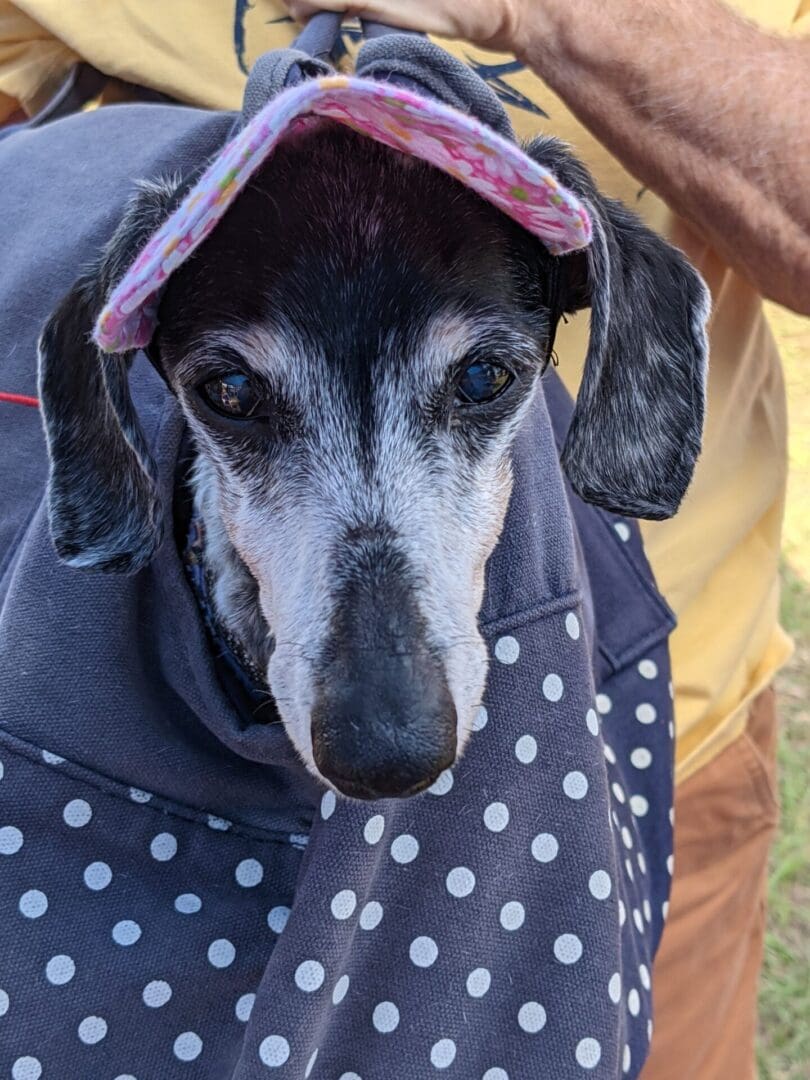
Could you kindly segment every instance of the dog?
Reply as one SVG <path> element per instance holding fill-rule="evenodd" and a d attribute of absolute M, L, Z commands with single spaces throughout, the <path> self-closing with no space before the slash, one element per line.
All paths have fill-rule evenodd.
<path fill-rule="evenodd" d="M 574 488 L 584 499 L 617 512 L 652 518 L 672 515 L 686 489 L 699 451 L 704 401 L 706 289 L 685 258 L 619 204 L 600 195 L 585 168 L 556 139 L 539 138 L 526 151 L 583 199 L 592 214 L 595 238 L 589 250 L 556 258 L 514 222 L 444 173 L 328 121 L 318 121 L 278 146 L 203 246 L 170 280 L 160 303 L 159 330 L 146 354 L 182 408 L 193 439 L 194 463 L 187 478 L 206 537 L 205 559 L 215 621 L 262 674 L 292 742 L 311 773 L 350 799 L 406 797 L 424 790 L 457 760 L 467 744 L 487 678 L 487 654 L 477 624 L 488 558 L 498 541 L 511 490 L 510 447 L 544 378 L 559 317 L 591 307 L 591 348 L 561 461 Z M 187 187 L 178 179 L 141 184 L 111 242 L 51 315 L 40 339 L 40 392 L 51 463 L 49 503 L 53 539 L 60 557 L 75 567 L 131 573 L 148 564 L 166 528 L 155 492 L 154 468 L 127 390 L 128 356 L 102 356 L 90 340 L 91 328 L 108 292 Z"/>

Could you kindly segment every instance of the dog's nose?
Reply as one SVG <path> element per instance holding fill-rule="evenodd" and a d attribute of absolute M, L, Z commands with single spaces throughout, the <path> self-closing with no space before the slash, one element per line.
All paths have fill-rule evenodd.
<path fill-rule="evenodd" d="M 321 774 L 345 795 L 361 799 L 408 796 L 426 788 L 455 760 L 457 715 L 441 661 L 429 645 L 425 623 L 417 609 L 412 588 L 398 558 L 389 554 L 357 568 L 345 584 L 331 629 L 330 642 L 319 665 L 316 701 L 310 718 L 314 760 Z"/>

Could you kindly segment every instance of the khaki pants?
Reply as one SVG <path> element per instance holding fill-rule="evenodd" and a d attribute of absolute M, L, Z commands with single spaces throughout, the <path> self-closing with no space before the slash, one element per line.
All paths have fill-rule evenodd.
<path fill-rule="evenodd" d="M 751 1080 L 756 1076 L 754 1043 L 756 1029 L 758 980 L 763 948 L 768 850 L 779 818 L 775 792 L 775 753 L 777 729 L 774 691 L 770 687 L 753 702 L 746 732 L 720 755 L 678 787 L 675 800 L 675 870 L 669 916 L 656 962 L 654 988 L 655 1026 L 650 1055 L 641 1080 Z"/>

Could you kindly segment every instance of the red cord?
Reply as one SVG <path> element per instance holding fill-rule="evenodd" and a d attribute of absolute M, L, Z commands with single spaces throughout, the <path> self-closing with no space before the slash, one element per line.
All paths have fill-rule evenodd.
<path fill-rule="evenodd" d="M 0 391 L 0 402 L 4 402 L 38 408 L 40 403 L 38 399 L 30 396 Z"/>

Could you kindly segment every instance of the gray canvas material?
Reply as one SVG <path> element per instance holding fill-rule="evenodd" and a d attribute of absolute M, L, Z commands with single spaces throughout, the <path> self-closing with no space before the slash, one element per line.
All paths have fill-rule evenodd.
<path fill-rule="evenodd" d="M 584 505 L 565 489 L 556 454 L 571 406 L 558 382 L 550 378 L 514 448 L 515 488 L 502 540 L 491 560 L 481 623 L 494 660 L 470 752 L 423 797 L 367 804 L 337 800 L 305 774 L 281 728 L 250 723 L 228 696 L 170 535 L 151 566 L 131 579 L 81 573 L 59 564 L 50 545 L 43 503 L 47 464 L 37 411 L 0 403 L 0 888 L 7 917 L 0 938 L 0 1072 L 17 1080 L 226 1080 L 307 1077 L 317 1080 L 420 1080 L 442 1074 L 476 1080 L 639 1076 L 651 1032 L 650 971 L 663 924 L 671 870 L 671 706 L 666 641 L 673 620 L 654 587 L 635 526 Z M 198 166 L 222 142 L 235 117 L 164 106 L 120 106 L 15 134 L 1 143 L 0 389 L 35 394 L 35 340 L 46 315 L 117 223 L 134 178 Z M 142 356 L 131 374 L 135 402 L 157 461 L 164 501 L 175 499 L 182 422 L 176 406 Z"/>

